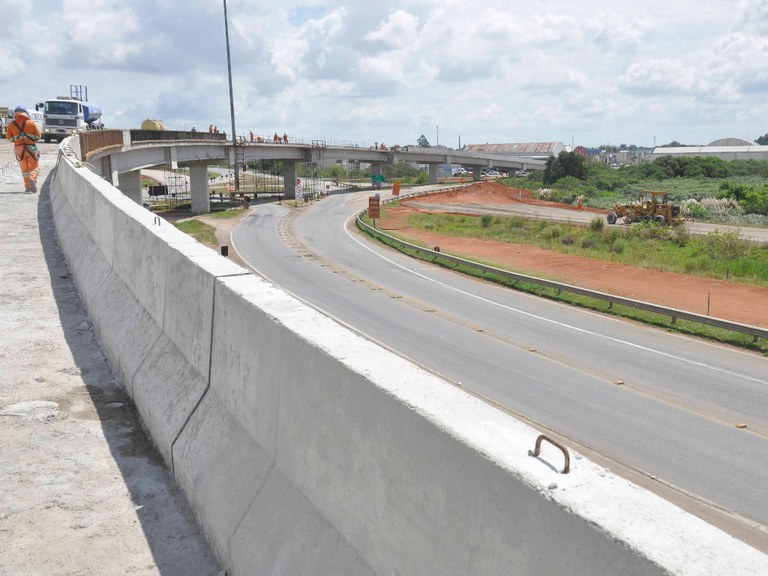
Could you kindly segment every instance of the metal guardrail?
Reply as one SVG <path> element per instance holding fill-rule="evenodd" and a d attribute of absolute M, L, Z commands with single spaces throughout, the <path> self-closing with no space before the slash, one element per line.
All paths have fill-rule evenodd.
<path fill-rule="evenodd" d="M 523 282 L 542 286 L 562 292 L 566 292 L 608 302 L 610 306 L 616 304 L 671 317 L 673 323 L 679 319 L 707 325 L 752 336 L 755 342 L 758 338 L 768 339 L 768 329 L 698 314 L 588 289 L 513 272 L 489 266 L 438 251 L 418 246 L 401 240 L 372 227 L 362 221 L 362 217 L 367 214 L 367 209 L 357 215 L 357 226 L 375 237 L 384 238 L 396 247 L 405 248 L 413 252 L 421 259 L 432 261 L 439 259 L 457 266 L 461 265 L 499 276 L 515 282 Z M 424 195 L 422 192 L 385 200 L 385 204 L 402 199 Z M 451 188 L 429 191 L 429 194 L 452 189 Z"/>

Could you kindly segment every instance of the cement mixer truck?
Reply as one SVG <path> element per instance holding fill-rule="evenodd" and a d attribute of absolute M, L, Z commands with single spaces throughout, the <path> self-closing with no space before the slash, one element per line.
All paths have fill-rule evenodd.
<path fill-rule="evenodd" d="M 98 107 L 87 101 L 87 87 L 79 85 L 70 85 L 70 96 L 60 96 L 37 104 L 35 108 L 43 113 L 43 123 L 42 134 L 44 141 L 48 143 L 55 139 L 58 143 L 70 135 L 87 130 L 104 128 L 101 121 L 102 113 Z"/>

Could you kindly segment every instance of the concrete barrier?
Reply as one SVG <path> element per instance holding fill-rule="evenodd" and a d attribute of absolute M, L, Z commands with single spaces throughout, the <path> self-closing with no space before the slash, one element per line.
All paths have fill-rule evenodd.
<path fill-rule="evenodd" d="M 352 332 L 198 244 L 127 199 L 101 179 L 64 156 L 51 185 L 57 232 L 83 300 L 113 365 L 123 379 L 156 443 L 189 497 L 221 561 L 233 575 L 270 574 L 398 575 L 599 574 L 768 574 L 768 557 L 576 454 L 569 475 L 560 475 L 540 459 L 528 457 L 538 432 Z M 559 465 L 563 456 L 546 448 L 542 458 Z"/>

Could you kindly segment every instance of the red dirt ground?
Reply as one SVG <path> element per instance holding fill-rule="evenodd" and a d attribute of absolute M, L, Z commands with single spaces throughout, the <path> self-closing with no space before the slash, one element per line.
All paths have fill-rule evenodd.
<path fill-rule="evenodd" d="M 385 217 L 378 221 L 381 230 L 396 230 L 400 235 L 425 242 L 428 246 L 439 246 L 443 252 L 492 263 L 497 267 L 661 305 L 706 315 L 708 311 L 711 316 L 747 324 L 768 327 L 768 288 L 633 267 L 589 258 L 563 254 L 527 245 L 449 237 L 410 228 L 406 224 L 408 215 L 419 211 L 404 200 L 399 207 L 389 207 Z M 453 204 L 457 208 L 451 213 L 461 213 L 461 205 L 475 205 L 523 202 L 572 209 L 577 208 L 533 199 L 530 191 L 517 191 L 493 182 L 486 182 L 472 185 L 460 190 L 418 197 L 418 202 Z"/>

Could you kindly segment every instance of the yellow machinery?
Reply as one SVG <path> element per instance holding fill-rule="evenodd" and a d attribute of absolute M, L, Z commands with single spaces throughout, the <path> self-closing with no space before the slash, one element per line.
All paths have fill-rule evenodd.
<path fill-rule="evenodd" d="M 667 192 L 654 191 L 643 193 L 637 197 L 631 197 L 628 204 L 616 204 L 613 210 L 607 214 L 607 222 L 614 225 L 622 217 L 625 224 L 641 221 L 647 221 L 651 220 L 660 225 L 679 225 L 685 220 L 680 214 L 680 207 L 669 203 Z"/>

